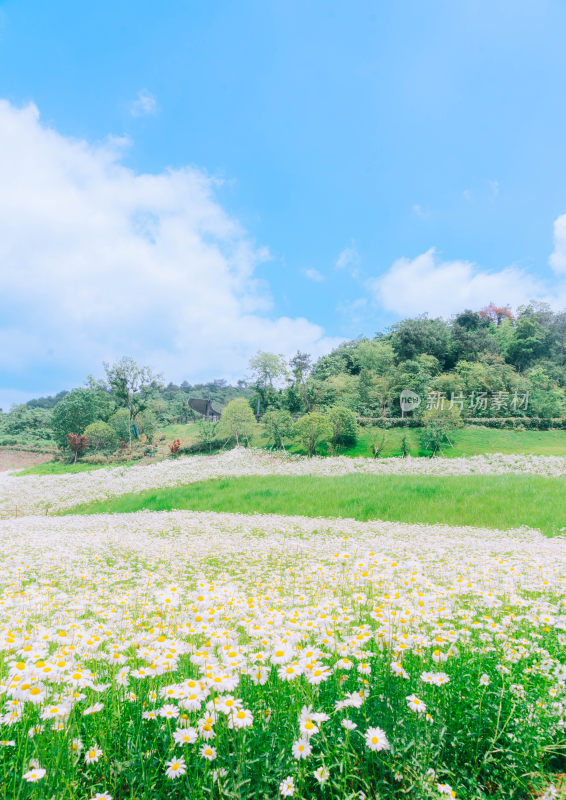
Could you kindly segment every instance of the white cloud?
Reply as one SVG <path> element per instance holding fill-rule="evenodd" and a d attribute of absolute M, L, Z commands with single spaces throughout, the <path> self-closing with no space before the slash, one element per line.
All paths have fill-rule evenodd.
<path fill-rule="evenodd" d="M 489 186 L 490 192 L 492 199 L 496 198 L 499 195 L 500 191 L 500 185 L 499 181 L 495 180 L 491 180 L 488 182 Z"/>
<path fill-rule="evenodd" d="M 309 280 L 316 282 L 320 282 L 324 281 L 324 276 L 319 271 L 314 268 L 310 268 L 303 271 L 305 275 Z"/>
<path fill-rule="evenodd" d="M 169 170 L 159 174 L 138 174 L 122 165 L 116 140 L 99 146 L 67 138 L 41 124 L 35 105 L 20 109 L 0 100 L 0 369 L 27 376 L 35 371 L 76 377 L 99 372 L 101 362 L 128 354 L 164 372 L 168 378 L 239 377 L 245 372 L 248 357 L 259 348 L 291 354 L 298 349 L 320 355 L 336 342 L 325 337 L 321 327 L 304 318 L 277 317 L 269 313 L 272 303 L 268 293 L 254 275 L 257 265 L 269 258 L 265 248 L 257 248 L 239 224 L 223 210 L 214 195 L 217 182 L 195 168 Z"/>
<path fill-rule="evenodd" d="M 509 305 L 516 307 L 536 297 L 548 299 L 543 286 L 538 280 L 515 267 L 509 267 L 496 272 L 488 272 L 467 261 L 439 261 L 433 248 L 413 259 L 402 258 L 397 260 L 385 274 L 370 282 L 369 286 L 377 300 L 389 311 L 401 315 L 413 315 L 427 312 L 433 316 L 447 316 L 467 308 L 478 309 L 492 301 L 499 305 Z"/>
<path fill-rule="evenodd" d="M 430 212 L 425 208 L 418 204 L 414 204 L 412 208 L 414 214 L 419 217 L 423 219 L 430 217 Z"/>
<path fill-rule="evenodd" d="M 130 104 L 130 114 L 135 117 L 141 116 L 152 115 L 157 112 L 157 102 L 155 96 L 144 88 L 138 92 L 137 98 Z"/>
<path fill-rule="evenodd" d="M 354 246 L 343 248 L 338 257 L 336 263 L 336 267 L 339 269 L 344 269 L 348 267 L 355 267 L 359 262 L 359 254 Z"/>

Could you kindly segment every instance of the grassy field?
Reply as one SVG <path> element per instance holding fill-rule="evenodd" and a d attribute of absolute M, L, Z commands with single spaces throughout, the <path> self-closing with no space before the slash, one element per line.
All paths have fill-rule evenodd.
<path fill-rule="evenodd" d="M 501 430 L 470 426 L 458 432 L 455 437 L 455 446 L 444 451 L 443 455 L 447 457 L 458 457 L 490 453 L 552 455 L 566 455 L 566 431 L 525 431 Z M 382 429 L 365 427 L 360 429 L 360 436 L 355 446 L 343 451 L 344 455 L 352 457 L 361 456 L 372 457 L 372 444 L 380 440 L 385 432 L 385 445 L 381 457 L 397 456 L 401 454 L 401 438 L 406 435 L 410 451 L 413 456 L 426 455 L 421 450 L 419 442 L 419 429 L 393 429 L 386 431 Z M 180 424 L 168 426 L 161 431 L 168 439 L 179 438 L 183 441 L 195 441 L 198 433 L 198 424 L 192 423 L 185 425 Z M 252 439 L 251 445 L 259 447 L 267 447 L 267 438 L 262 428 Z M 302 453 L 301 448 L 291 444 L 287 449 L 293 453 Z"/>
<path fill-rule="evenodd" d="M 316 517 L 346 517 L 362 520 L 376 519 L 422 523 L 438 523 L 508 529 L 525 526 L 541 529 L 544 534 L 553 535 L 566 526 L 564 499 L 566 495 L 566 479 L 516 475 L 431 477 L 385 475 L 381 476 L 349 475 L 340 477 L 288 476 L 258 476 L 215 480 L 118 496 L 105 501 L 76 506 L 64 513 L 94 514 L 99 513 L 127 513 L 142 510 L 158 511 L 182 509 L 250 513 L 270 513 Z"/>
<path fill-rule="evenodd" d="M 445 449 L 442 455 L 446 457 L 455 457 L 477 455 L 492 453 L 550 455 L 566 455 L 566 431 L 520 431 L 491 429 L 474 426 L 470 426 L 456 432 L 454 447 Z M 382 457 L 401 455 L 401 437 L 406 434 L 411 454 L 415 456 L 424 455 L 419 446 L 419 429 L 394 429 L 387 431 L 374 428 L 363 428 L 356 445 L 344 453 L 349 456 L 370 456 L 372 443 L 379 440 L 385 432 L 385 446 Z"/>

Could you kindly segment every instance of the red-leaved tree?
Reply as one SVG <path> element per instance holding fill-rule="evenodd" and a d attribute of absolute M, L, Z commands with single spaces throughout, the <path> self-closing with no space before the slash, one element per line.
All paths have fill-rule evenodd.
<path fill-rule="evenodd" d="M 171 455 L 176 456 L 177 456 L 181 445 L 181 440 L 176 438 L 173 442 L 168 445 Z"/>
<path fill-rule="evenodd" d="M 80 455 L 87 449 L 88 445 L 88 438 L 84 435 L 68 433 L 68 445 L 71 450 L 74 454 L 74 464 Z"/>

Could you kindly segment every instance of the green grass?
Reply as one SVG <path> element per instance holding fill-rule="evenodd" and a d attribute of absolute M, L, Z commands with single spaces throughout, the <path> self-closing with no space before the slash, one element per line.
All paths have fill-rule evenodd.
<path fill-rule="evenodd" d="M 79 462 L 75 464 L 56 461 L 42 463 L 29 468 L 24 469 L 16 473 L 17 476 L 36 475 L 49 475 L 70 474 L 108 468 L 131 466 L 137 462 L 129 461 L 117 463 L 115 462 L 107 464 L 96 464 Z"/>
<path fill-rule="evenodd" d="M 566 431 L 526 431 L 500 430 L 471 426 L 458 431 L 455 435 L 454 447 L 445 449 L 442 455 L 446 457 L 456 457 L 496 453 L 511 454 L 566 455 Z M 379 441 L 385 432 L 385 445 L 382 457 L 401 455 L 401 437 L 406 434 L 412 456 L 424 455 L 420 449 L 419 440 L 419 429 L 393 429 L 386 431 L 374 428 L 362 428 L 357 444 L 343 453 L 349 456 L 371 456 L 371 446 L 373 441 Z"/>
<path fill-rule="evenodd" d="M 443 450 L 444 457 L 456 457 L 494 453 L 515 454 L 560 455 L 566 456 L 566 431 L 538 431 L 500 430 L 471 426 L 458 431 L 455 436 L 455 447 Z M 379 441 L 385 432 L 385 446 L 382 453 L 383 457 L 397 456 L 401 454 L 401 437 L 406 435 L 412 456 L 426 455 L 420 450 L 419 437 L 419 429 L 403 429 L 397 428 L 386 431 L 378 428 L 362 427 L 357 444 L 342 453 L 350 457 L 363 456 L 372 457 L 372 442 Z M 197 439 L 199 427 L 197 423 L 169 425 L 160 431 L 170 440 L 178 438 L 184 441 L 193 441 Z M 267 447 L 267 436 L 261 426 L 258 431 L 252 438 L 251 445 L 257 447 Z M 301 449 L 292 443 L 287 449 L 292 453 L 303 454 Z M 323 450 L 323 454 L 328 454 L 328 450 Z"/>
<path fill-rule="evenodd" d="M 256 476 L 205 481 L 186 485 L 117 496 L 106 501 L 80 505 L 64 512 L 70 514 L 125 513 L 143 510 L 158 511 L 180 509 L 249 513 L 270 513 L 316 517 L 349 517 L 361 520 L 378 519 L 419 523 L 439 523 L 508 529 L 526 525 L 549 535 L 555 534 L 566 525 L 566 478 L 549 478 L 517 475 L 432 477 L 428 476 L 380 476 L 351 475 L 336 477 Z"/>
<path fill-rule="evenodd" d="M 184 441 L 189 440 L 195 440 L 197 437 L 199 429 L 198 423 L 191 423 L 183 424 L 179 423 L 177 424 L 171 424 L 161 428 L 159 432 L 165 435 L 169 441 L 178 438 Z"/>

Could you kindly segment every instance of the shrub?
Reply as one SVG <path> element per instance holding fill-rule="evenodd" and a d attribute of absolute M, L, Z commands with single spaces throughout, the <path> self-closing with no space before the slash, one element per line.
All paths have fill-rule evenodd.
<path fill-rule="evenodd" d="M 84 434 L 87 438 L 89 443 L 89 447 L 98 452 L 113 453 L 117 448 L 118 444 L 118 440 L 115 432 L 109 424 L 99 420 L 91 424 L 85 429 Z"/>
<path fill-rule="evenodd" d="M 354 412 L 347 408 L 338 406 L 331 409 L 328 414 L 328 418 L 332 431 L 332 435 L 331 440 L 334 445 L 340 447 L 350 447 L 355 445 L 358 437 L 358 428 Z"/>
<path fill-rule="evenodd" d="M 384 432 L 379 439 L 374 439 L 371 445 L 372 455 L 374 459 L 379 458 L 385 446 L 386 442 L 386 435 Z"/>
<path fill-rule="evenodd" d="M 192 453 L 199 452 L 211 452 L 219 449 L 222 445 L 221 441 L 216 438 L 216 433 L 219 423 L 201 419 L 198 424 L 197 441 L 191 445 L 183 447 L 183 452 L 188 452 Z"/>
<path fill-rule="evenodd" d="M 453 441 L 454 431 L 464 426 L 459 409 L 454 407 L 450 409 L 431 409 L 424 412 L 422 416 L 422 421 L 425 427 L 420 436 L 421 442 L 421 446 L 433 456 L 440 452 L 443 447 L 448 446 L 453 447 Z"/>
<path fill-rule="evenodd" d="M 129 440 L 129 415 L 127 409 L 119 409 L 109 418 L 109 424 L 113 429 L 118 439 L 118 440 L 126 442 Z"/>
<path fill-rule="evenodd" d="M 172 456 L 177 457 L 181 444 L 181 440 L 177 438 L 172 442 L 168 444 L 168 447 Z"/>
<path fill-rule="evenodd" d="M 327 416 L 316 412 L 312 412 L 305 415 L 295 422 L 293 426 L 293 432 L 295 437 L 306 451 L 310 458 L 319 445 L 330 441 L 332 436 L 332 428 Z"/>
<path fill-rule="evenodd" d="M 157 420 L 155 415 L 151 410 L 147 409 L 137 415 L 133 422 L 137 427 L 139 437 L 145 436 L 148 442 L 151 442 L 156 431 L 157 425 Z"/>
<path fill-rule="evenodd" d="M 293 425 L 290 412 L 286 410 L 272 410 L 265 413 L 262 418 L 262 423 L 264 424 L 271 446 L 275 449 L 284 449 L 284 441 L 291 437 L 293 429 Z"/>

